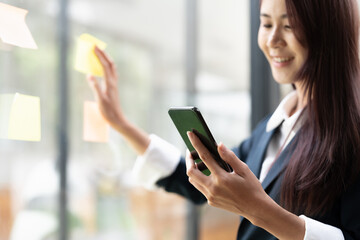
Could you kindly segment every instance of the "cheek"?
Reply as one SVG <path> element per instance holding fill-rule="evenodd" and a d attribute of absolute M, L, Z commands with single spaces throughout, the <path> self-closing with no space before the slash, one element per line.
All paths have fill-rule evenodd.
<path fill-rule="evenodd" d="M 306 48 L 305 50 L 302 46 L 299 46 L 297 49 L 297 55 L 298 53 L 300 63 L 298 64 L 303 65 L 306 61 L 308 56 L 308 52 Z"/>
<path fill-rule="evenodd" d="M 259 47 L 266 56 L 267 54 L 267 41 L 268 37 L 266 33 L 260 30 L 259 29 L 258 36 L 258 45 Z"/>
<path fill-rule="evenodd" d="M 308 50 L 307 49 L 303 49 L 303 64 L 305 64 L 305 63 L 308 59 Z"/>
<path fill-rule="evenodd" d="M 302 62 L 307 60 L 308 52 L 308 48 L 303 45 L 295 36 L 296 35 L 292 35 L 291 38 L 289 38 L 287 42 L 289 43 L 289 47 L 299 56 Z"/>
<path fill-rule="evenodd" d="M 264 34 L 260 31 L 258 33 L 258 40 L 257 38 L 258 42 L 258 45 L 260 49 L 264 52 L 265 51 L 266 41 L 265 43 L 265 38 Z"/>

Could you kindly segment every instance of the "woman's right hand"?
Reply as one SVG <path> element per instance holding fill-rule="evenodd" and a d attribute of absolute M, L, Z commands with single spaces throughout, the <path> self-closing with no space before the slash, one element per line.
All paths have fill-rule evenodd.
<path fill-rule="evenodd" d="M 108 123 L 123 136 L 130 146 L 135 150 L 137 154 L 142 155 L 147 148 L 150 142 L 149 135 L 144 131 L 128 121 L 122 110 L 119 97 L 117 81 L 118 81 L 116 67 L 114 63 L 106 53 L 97 47 L 95 47 L 94 51 L 98 58 L 104 70 L 104 81 L 101 81 L 101 85 L 94 76 L 89 75 L 87 78 L 88 82 L 94 93 L 100 112 Z"/>
<path fill-rule="evenodd" d="M 94 51 L 100 62 L 103 68 L 104 72 L 104 80 L 100 83 L 93 75 L 88 75 L 87 78 L 88 82 L 94 93 L 100 111 L 103 116 L 108 123 L 115 129 L 122 132 L 128 122 L 122 110 L 119 99 L 118 87 L 117 84 L 118 78 L 115 64 L 105 52 L 99 48 L 95 47 Z"/>

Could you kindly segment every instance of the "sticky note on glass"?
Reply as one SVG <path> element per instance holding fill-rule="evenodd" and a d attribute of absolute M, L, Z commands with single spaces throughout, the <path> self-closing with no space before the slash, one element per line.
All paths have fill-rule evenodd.
<path fill-rule="evenodd" d="M 4 43 L 5 43 L 25 48 L 37 49 L 37 46 L 25 21 L 25 18 L 28 12 L 27 10 L 15 7 L 4 3 L 0 3 L 0 37 Z"/>
<path fill-rule="evenodd" d="M 109 125 L 102 116 L 100 112 L 96 102 L 89 101 L 85 101 L 84 104 L 84 116 L 83 133 L 83 137 L 84 141 L 97 142 L 108 142 L 109 136 Z"/>
<path fill-rule="evenodd" d="M 106 43 L 88 34 L 82 34 L 77 40 L 76 46 L 75 59 L 75 70 L 87 74 L 91 74 L 95 76 L 103 76 L 104 74 L 102 66 L 99 60 L 94 52 L 95 45 L 102 49 L 102 50 L 106 48 Z"/>
<path fill-rule="evenodd" d="M 0 94 L 0 138 L 28 141 L 41 141 L 41 125 L 40 102 L 40 97 L 25 95 L 17 93 L 15 94 Z"/>

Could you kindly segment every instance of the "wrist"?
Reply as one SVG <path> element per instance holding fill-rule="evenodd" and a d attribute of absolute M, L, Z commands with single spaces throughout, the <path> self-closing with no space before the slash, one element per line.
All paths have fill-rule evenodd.
<path fill-rule="evenodd" d="M 138 155 L 142 155 L 146 150 L 150 143 L 150 138 L 148 134 L 140 128 L 136 126 L 132 123 L 131 122 L 126 120 L 125 118 L 117 123 L 113 126 L 112 126 L 115 130 L 119 132 L 121 136 L 125 139 L 127 143 L 129 143 L 131 147 L 135 150 Z"/>
<path fill-rule="evenodd" d="M 274 212 L 276 212 L 276 208 L 279 207 L 277 203 L 270 198 L 271 197 L 266 196 L 266 198 L 261 200 L 261 202 L 258 206 L 247 218 L 253 225 L 264 228 L 264 226 L 268 223 L 266 222 L 272 221 L 274 216 Z"/>
<path fill-rule="evenodd" d="M 126 135 L 126 133 L 130 131 L 133 127 L 131 123 L 131 122 L 124 118 L 117 118 L 117 120 L 111 123 L 110 122 L 111 127 L 112 127 L 120 133 L 120 134 L 125 135 Z"/>
<path fill-rule="evenodd" d="M 300 240 L 304 239 L 305 231 L 305 221 L 296 215 L 288 211 L 277 204 L 274 200 L 269 197 L 269 198 L 264 201 L 260 208 L 254 214 L 249 221 L 255 225 L 266 230 L 275 236 L 279 239 L 296 239 Z"/>
<path fill-rule="evenodd" d="M 110 113 L 105 117 L 112 128 L 119 132 L 119 133 L 123 135 L 124 134 L 132 128 L 132 125 L 130 121 L 120 112 L 115 112 L 115 111 L 111 113 Z"/>

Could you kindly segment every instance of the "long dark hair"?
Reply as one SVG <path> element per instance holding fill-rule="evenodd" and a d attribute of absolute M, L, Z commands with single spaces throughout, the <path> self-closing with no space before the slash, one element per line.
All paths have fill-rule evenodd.
<path fill-rule="evenodd" d="M 307 105 L 303 112 L 303 124 L 298 136 L 295 150 L 285 172 L 281 195 L 282 205 L 287 209 L 298 214 L 306 214 L 310 216 L 321 214 L 330 209 L 339 197 L 360 175 L 360 140 L 359 63 L 359 23 L 358 8 L 356 0 L 285 0 L 290 24 L 298 41 L 308 48 L 308 57 L 304 65 L 298 73 L 298 79 L 304 84 L 306 91 Z"/>

